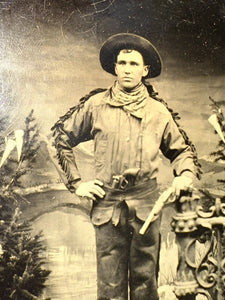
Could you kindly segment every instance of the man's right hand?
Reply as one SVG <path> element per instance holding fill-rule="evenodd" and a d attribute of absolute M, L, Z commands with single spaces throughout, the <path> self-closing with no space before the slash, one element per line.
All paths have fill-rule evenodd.
<path fill-rule="evenodd" d="M 93 200 L 97 200 L 95 196 L 99 196 L 97 197 L 102 198 L 105 196 L 105 192 L 102 188 L 103 184 L 101 181 L 96 179 L 96 180 L 85 182 L 80 182 L 76 190 L 76 195 L 78 195 L 80 197 L 87 197 Z"/>

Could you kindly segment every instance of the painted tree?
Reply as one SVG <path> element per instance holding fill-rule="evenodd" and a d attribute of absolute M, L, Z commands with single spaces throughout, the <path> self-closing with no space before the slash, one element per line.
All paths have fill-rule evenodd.
<path fill-rule="evenodd" d="M 216 150 L 211 153 L 211 155 L 215 157 L 215 161 L 225 161 L 225 140 L 224 136 L 225 132 L 225 118 L 222 110 L 222 106 L 223 104 L 224 106 L 225 102 L 224 100 L 220 101 L 216 101 L 211 97 L 209 97 L 212 103 L 211 106 L 213 110 L 214 114 L 209 118 L 210 123 L 214 126 L 216 133 L 219 135 L 220 139 L 217 145 Z M 222 179 L 219 181 L 224 182 L 225 182 L 225 180 Z"/>
<path fill-rule="evenodd" d="M 42 234 L 32 235 L 31 223 L 22 222 L 20 216 L 20 206 L 22 202 L 27 200 L 18 192 L 24 188 L 21 178 L 32 168 L 39 147 L 38 138 L 38 129 L 33 116 L 33 110 L 25 120 L 25 129 L 14 131 L 5 137 L 0 134 L 0 154 L 1 158 L 0 167 L 0 258 L 0 299 L 8 300 L 9 299 L 21 299 L 25 300 L 32 299 L 37 299 L 42 293 L 45 286 L 44 284 L 50 272 L 44 269 L 45 260 L 43 255 L 45 250 L 42 240 Z M 0 132 L 3 132 L 7 124 L 7 119 L 0 119 Z"/>

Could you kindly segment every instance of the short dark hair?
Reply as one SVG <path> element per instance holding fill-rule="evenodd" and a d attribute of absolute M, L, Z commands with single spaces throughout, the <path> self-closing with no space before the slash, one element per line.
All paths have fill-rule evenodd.
<path fill-rule="evenodd" d="M 117 61 L 117 59 L 120 52 L 123 51 L 125 53 L 131 53 L 132 51 L 136 51 L 140 53 L 142 56 L 144 64 L 145 65 L 144 57 L 143 56 L 141 52 L 137 50 L 133 49 L 129 49 L 125 48 L 117 51 L 115 51 L 117 52 L 113 54 L 113 57 L 114 65 Z"/>

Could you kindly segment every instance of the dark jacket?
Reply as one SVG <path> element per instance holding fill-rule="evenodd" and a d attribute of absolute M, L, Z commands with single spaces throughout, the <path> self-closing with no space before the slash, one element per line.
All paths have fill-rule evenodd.
<path fill-rule="evenodd" d="M 69 182 L 80 179 L 80 175 L 77 167 L 72 148 L 85 141 L 90 140 L 94 140 L 94 162 L 95 178 L 103 182 L 106 187 L 111 185 L 113 175 L 122 174 L 127 168 L 140 168 L 139 179 L 134 183 L 137 185 L 157 177 L 160 152 L 171 161 L 175 176 L 181 175 L 181 173 L 188 170 L 195 174 L 195 166 L 193 160 L 193 154 L 190 148 L 185 142 L 179 130 L 170 113 L 163 104 L 149 97 L 149 100 L 145 107 L 145 116 L 140 119 L 126 112 L 120 107 L 114 107 L 107 103 L 107 97 L 111 97 L 108 89 L 107 91 L 96 94 L 86 101 L 83 106 L 73 112 L 60 126 L 56 127 L 54 134 L 60 162 L 67 176 Z"/>

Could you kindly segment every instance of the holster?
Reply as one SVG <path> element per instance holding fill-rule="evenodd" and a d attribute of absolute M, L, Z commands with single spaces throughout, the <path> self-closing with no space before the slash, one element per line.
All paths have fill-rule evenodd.
<path fill-rule="evenodd" d="M 132 187 L 123 190 L 117 189 L 113 189 L 109 187 L 104 187 L 106 194 L 103 199 L 98 199 L 93 203 L 93 207 L 91 213 L 91 220 L 94 225 L 99 226 L 104 224 L 112 220 L 112 223 L 117 227 L 121 218 L 121 214 L 122 210 L 128 210 L 128 207 L 130 212 L 135 213 L 140 220 L 145 220 L 150 211 L 154 204 L 154 203 L 158 196 L 157 183 L 155 179 L 153 179 Z M 127 218 L 129 218 L 129 213 L 127 213 Z"/>

